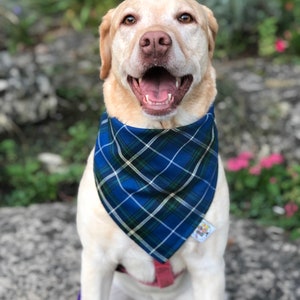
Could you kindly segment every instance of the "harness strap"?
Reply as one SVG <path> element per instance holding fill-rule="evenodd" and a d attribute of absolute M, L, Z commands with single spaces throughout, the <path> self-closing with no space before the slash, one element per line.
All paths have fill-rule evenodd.
<path fill-rule="evenodd" d="M 161 263 L 155 260 L 154 259 L 155 275 L 155 279 L 153 282 L 149 282 L 139 281 L 139 282 L 148 286 L 163 288 L 171 286 L 174 283 L 175 279 L 179 277 L 184 271 L 182 271 L 176 274 L 173 273 L 171 265 L 169 261 L 165 263 Z M 127 271 L 122 265 L 118 265 L 116 271 L 127 274 L 131 276 Z"/>
<path fill-rule="evenodd" d="M 168 287 L 169 286 L 173 284 L 175 280 L 175 276 L 174 276 L 170 262 L 168 260 L 167 262 L 163 264 L 155 260 L 154 259 L 155 275 L 155 280 L 160 288 Z"/>

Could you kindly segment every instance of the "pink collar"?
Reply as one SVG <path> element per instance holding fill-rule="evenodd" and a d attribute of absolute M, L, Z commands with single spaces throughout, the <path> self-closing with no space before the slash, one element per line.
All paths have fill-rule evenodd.
<path fill-rule="evenodd" d="M 172 268 L 170 262 L 168 261 L 165 263 L 161 263 L 155 260 L 154 259 L 155 274 L 155 278 L 154 282 L 148 282 L 138 281 L 148 286 L 163 288 L 170 286 L 174 283 L 175 279 L 181 275 L 184 271 L 179 272 L 178 274 L 174 274 L 172 270 Z M 121 265 L 118 265 L 117 269 L 116 270 L 118 271 L 129 275 L 125 268 Z"/>

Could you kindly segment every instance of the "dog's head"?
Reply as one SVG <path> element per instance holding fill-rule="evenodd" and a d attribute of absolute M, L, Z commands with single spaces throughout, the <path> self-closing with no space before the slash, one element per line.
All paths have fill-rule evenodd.
<path fill-rule="evenodd" d="M 129 107 L 134 115 L 138 110 L 148 117 L 159 119 L 170 118 L 178 113 L 179 109 L 195 109 L 193 103 L 203 97 L 207 103 L 202 103 L 204 112 L 215 98 L 214 71 L 211 65 L 218 25 L 211 11 L 206 7 L 193 0 L 125 0 L 117 7 L 106 14 L 100 27 L 100 52 L 102 64 L 99 76 L 104 80 L 110 95 L 105 97 L 123 97 L 112 104 L 106 102 L 109 112 L 116 116 L 113 108 L 117 106 L 122 110 L 121 100 L 123 103 L 123 110 Z"/>

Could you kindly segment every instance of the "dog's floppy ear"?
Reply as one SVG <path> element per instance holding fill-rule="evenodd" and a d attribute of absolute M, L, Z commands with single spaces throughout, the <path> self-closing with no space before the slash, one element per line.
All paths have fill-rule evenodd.
<path fill-rule="evenodd" d="M 100 76 L 101 79 L 105 79 L 108 75 L 111 68 L 111 39 L 110 32 L 113 9 L 110 9 L 107 14 L 103 17 L 102 22 L 99 28 L 100 42 L 99 44 L 101 61 Z"/>
<path fill-rule="evenodd" d="M 216 34 L 217 36 L 218 29 L 219 27 L 216 18 L 215 18 L 213 13 L 208 7 L 204 6 L 203 7 L 204 9 L 207 17 L 208 23 L 208 30 L 209 48 L 209 55 L 212 59 L 215 46 Z"/>

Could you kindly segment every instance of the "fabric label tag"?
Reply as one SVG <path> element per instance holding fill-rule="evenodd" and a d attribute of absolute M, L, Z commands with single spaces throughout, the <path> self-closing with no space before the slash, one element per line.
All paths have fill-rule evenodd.
<path fill-rule="evenodd" d="M 205 242 L 206 239 L 215 231 L 215 227 L 210 223 L 204 219 L 203 218 L 201 222 L 199 225 L 196 229 L 192 234 L 191 236 L 201 243 Z"/>

